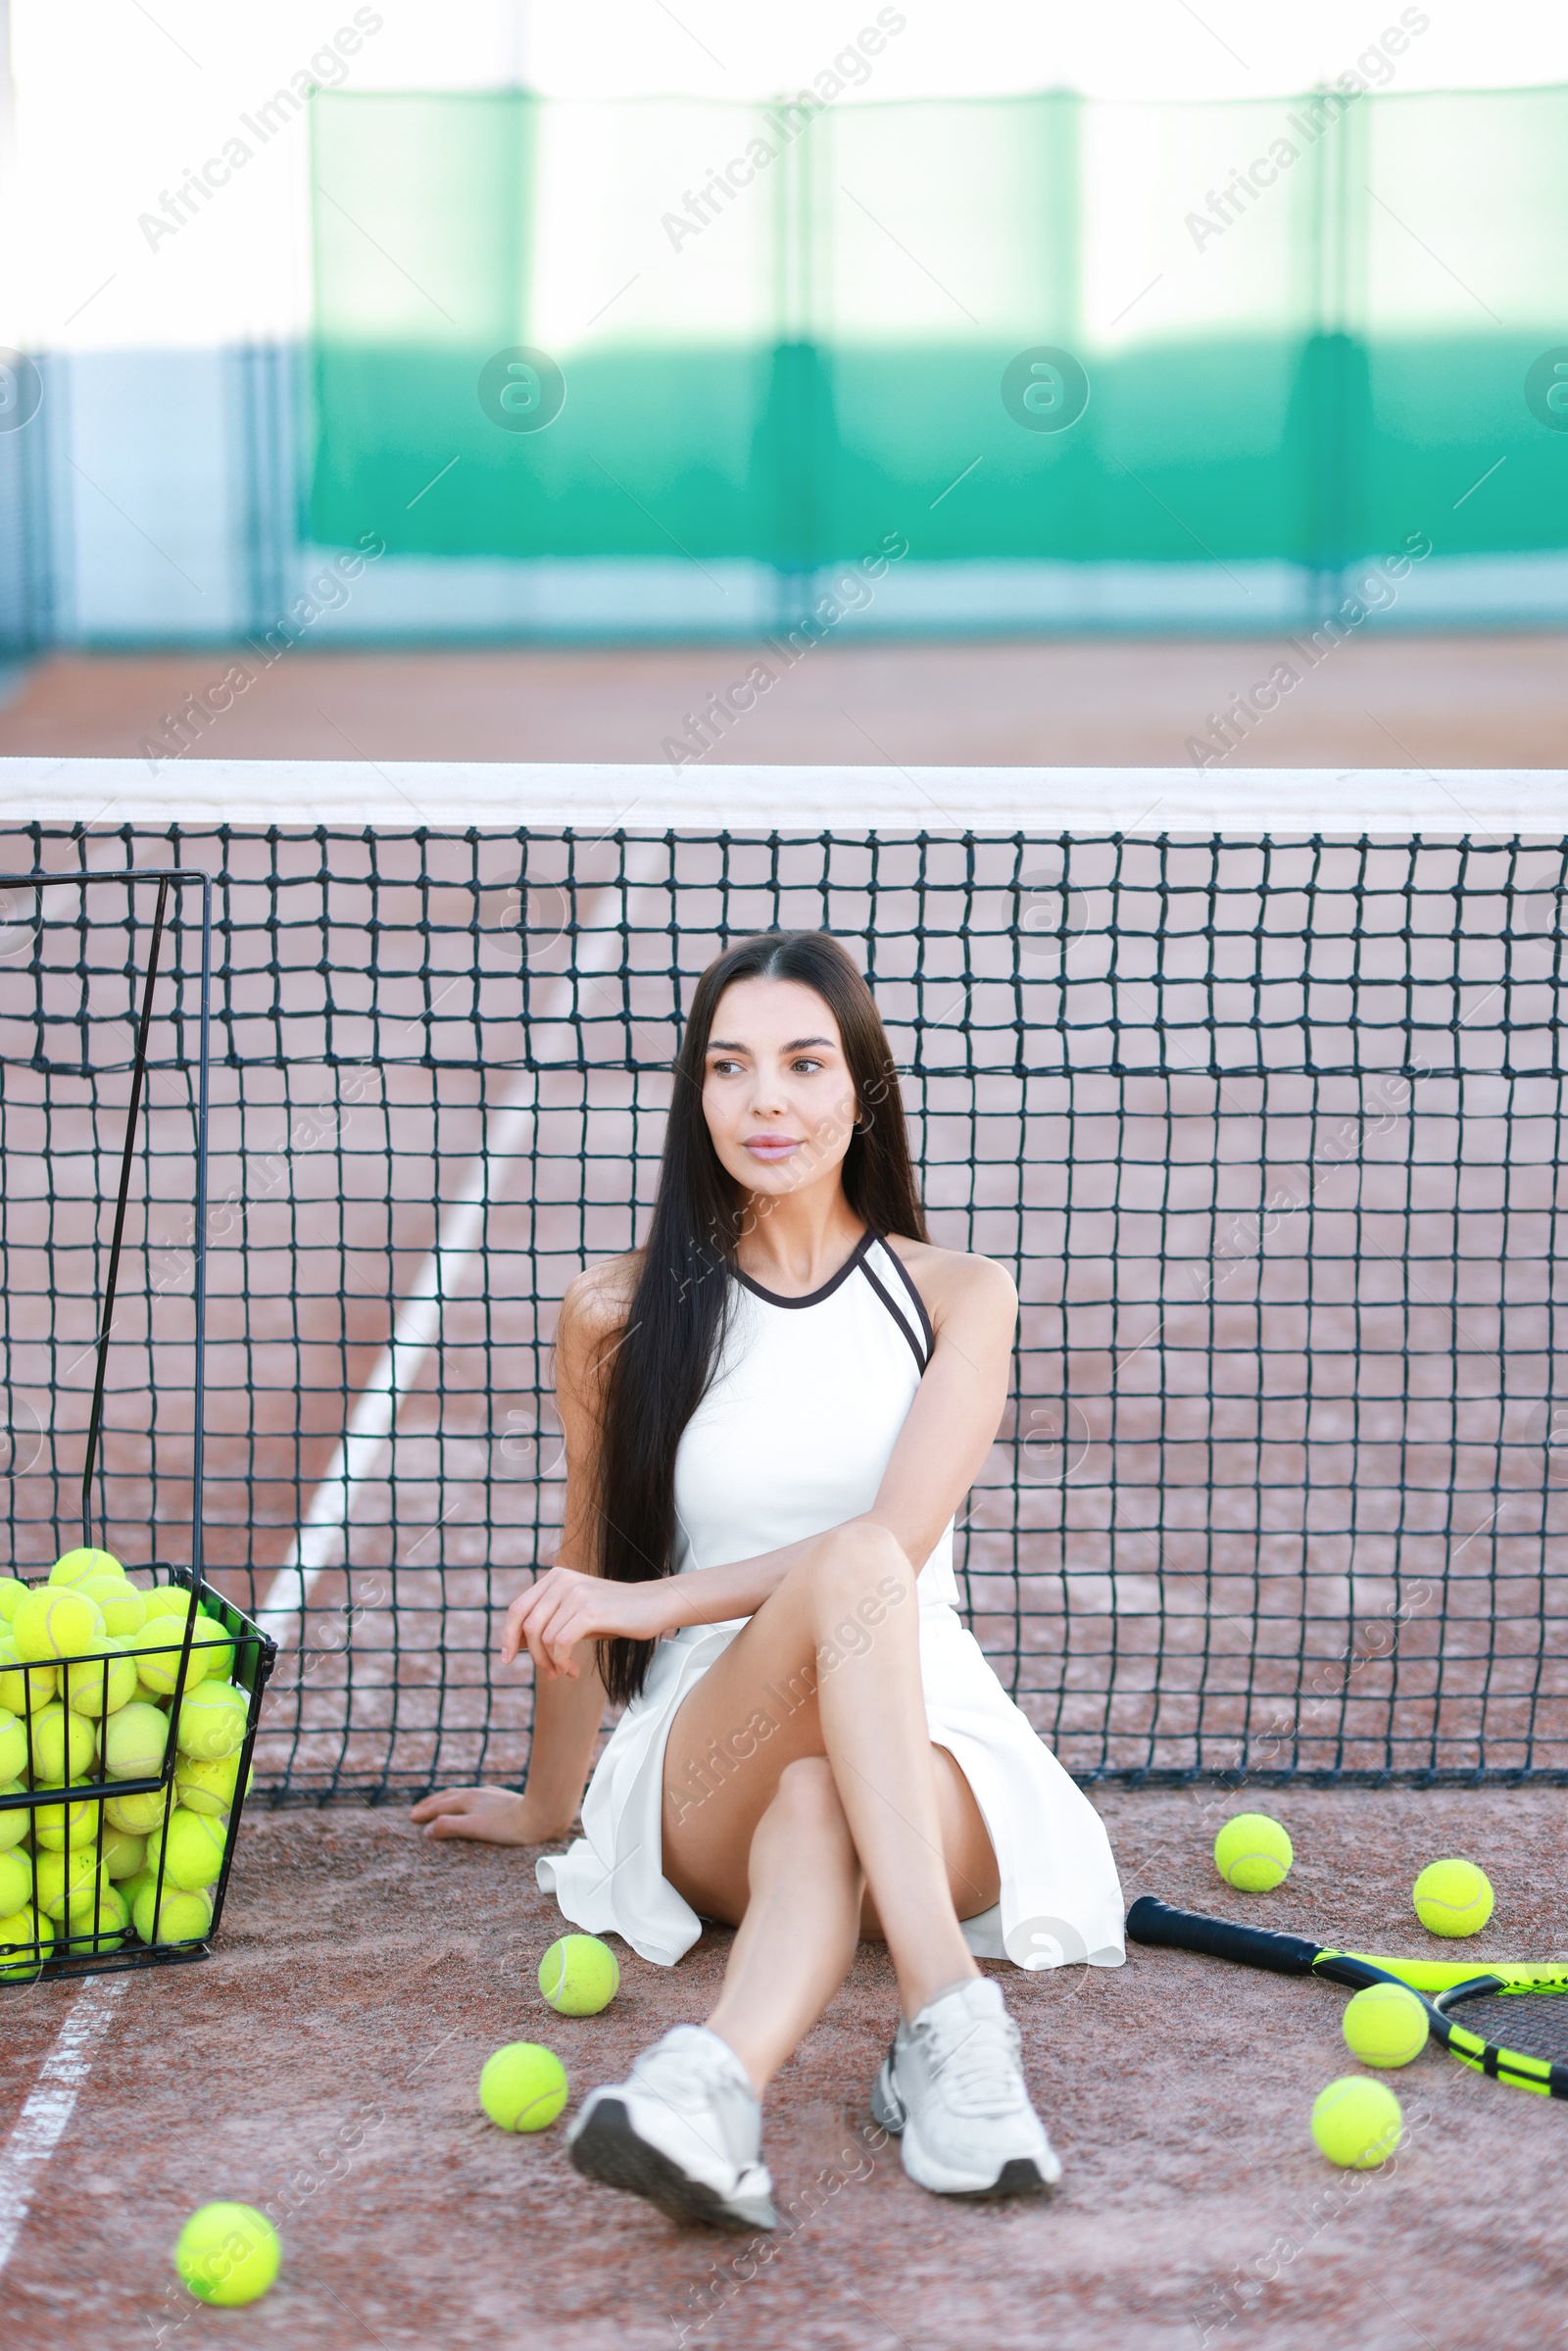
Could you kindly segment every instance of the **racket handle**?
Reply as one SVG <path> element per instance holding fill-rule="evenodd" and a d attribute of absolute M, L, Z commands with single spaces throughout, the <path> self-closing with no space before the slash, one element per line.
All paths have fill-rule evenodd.
<path fill-rule="evenodd" d="M 1139 1943 L 1183 1949 L 1288 1976 L 1308 1975 L 1323 1947 L 1304 1938 L 1177 1910 L 1152 1896 L 1142 1896 L 1131 1905 L 1126 1918 L 1127 1933 Z"/>

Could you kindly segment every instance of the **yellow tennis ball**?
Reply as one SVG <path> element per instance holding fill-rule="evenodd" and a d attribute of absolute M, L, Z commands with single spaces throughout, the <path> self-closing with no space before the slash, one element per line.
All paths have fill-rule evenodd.
<path fill-rule="evenodd" d="M 11 1981 L 30 1981 L 36 1978 L 56 1939 L 53 1922 L 33 1909 L 24 1909 L 10 1917 L 0 1920 L 0 1979 Z M 28 1951 L 27 1945 L 40 1945 L 41 1949 Z"/>
<path fill-rule="evenodd" d="M 548 1948 L 537 1974 L 541 1992 L 548 2003 L 561 2014 L 589 2015 L 603 2010 L 616 1994 L 619 1984 L 618 1961 L 610 1947 L 596 1936 L 574 1933 L 560 1938 Z"/>
<path fill-rule="evenodd" d="M 1395 2069 L 1410 2063 L 1426 2045 L 1429 2028 L 1427 2012 L 1418 1996 L 1404 1985 L 1391 1983 L 1370 1985 L 1355 1993 L 1346 2008 L 1343 2023 L 1344 2037 L 1351 2053 L 1365 2064 Z"/>
<path fill-rule="evenodd" d="M 100 1718 L 118 1711 L 133 1699 L 138 1686 L 136 1662 L 127 1652 L 127 1641 L 108 1632 L 100 1639 L 99 1655 L 89 1662 L 59 1668 L 60 1684 L 66 1704 L 81 1715 Z"/>
<path fill-rule="evenodd" d="M 0 1705 L 15 1714 L 35 1711 L 50 1700 L 55 1693 L 57 1673 L 53 1663 L 29 1662 L 24 1665 L 20 1661 L 14 1642 L 10 1639 L 0 1641 Z"/>
<path fill-rule="evenodd" d="M 81 1851 L 96 1846 L 102 1805 L 94 1799 L 82 1797 L 72 1801 L 38 1806 L 32 1814 L 33 1842 L 37 1849 Z"/>
<path fill-rule="evenodd" d="M 1318 2096 L 1312 2108 L 1311 2127 L 1315 2143 L 1329 2160 L 1343 2168 L 1365 2170 L 1379 2167 L 1396 2148 L 1402 2135 L 1402 2112 L 1397 2098 L 1385 2083 L 1358 2075 L 1332 2082 Z"/>
<path fill-rule="evenodd" d="M 147 1837 L 158 1828 L 166 1816 L 170 1801 L 168 1788 L 158 1788 L 110 1798 L 104 1804 L 105 1817 L 110 1826 L 135 1837 Z"/>
<path fill-rule="evenodd" d="M 1487 1877 L 1474 1863 L 1452 1857 L 1432 1863 L 1419 1874 L 1411 1893 L 1417 1918 L 1428 1931 L 1446 1937 L 1467 1937 L 1485 1927 L 1494 1913 L 1494 1893 Z"/>
<path fill-rule="evenodd" d="M 255 2301 L 269 2289 L 278 2276 L 282 2255 L 277 2233 L 266 2216 L 248 2205 L 217 2201 L 200 2209 L 186 2222 L 173 2250 L 173 2266 L 188 2290 L 201 2301 L 221 2306 L 241 2306 Z"/>
<path fill-rule="evenodd" d="M 225 1815 L 232 1808 L 237 1783 L 240 1756 L 236 1753 L 215 1760 L 201 1760 L 183 1755 L 179 1758 L 175 1775 L 176 1801 L 191 1811 L 215 1816 Z"/>
<path fill-rule="evenodd" d="M 564 2106 L 568 2092 L 567 2076 L 560 2060 L 548 2047 L 520 2041 L 498 2049 L 485 2063 L 479 2082 L 479 2099 L 484 2112 L 496 2126 L 510 2131 L 535 2131 L 551 2125 Z"/>
<path fill-rule="evenodd" d="M 138 1890 L 131 1905 L 131 1915 L 136 1934 L 144 1943 L 196 1941 L 205 1937 L 212 1924 L 212 1902 L 206 1891 L 172 1888 L 167 1880 L 155 1909 L 156 1880 L 150 1875 Z"/>
<path fill-rule="evenodd" d="M 92 1721 L 56 1700 L 44 1705 L 32 1718 L 33 1782 L 63 1787 L 84 1778 L 97 1756 L 97 1737 Z"/>
<path fill-rule="evenodd" d="M 148 1614 L 142 1631 L 130 1641 L 141 1682 L 159 1695 L 168 1696 L 173 1692 L 180 1669 L 186 1610 L 176 1613 L 153 1610 L 151 1603 L 158 1595 L 156 1592 L 148 1595 Z M 185 1670 L 184 1690 L 188 1693 L 207 1676 L 216 1659 L 216 1645 L 204 1640 L 200 1626 L 192 1636 L 192 1644 Z"/>
<path fill-rule="evenodd" d="M 198 1761 L 214 1761 L 236 1754 L 245 1739 L 249 1701 L 247 1693 L 229 1682 L 207 1680 L 182 1699 L 177 1720 L 176 1739 L 180 1751 Z"/>
<path fill-rule="evenodd" d="M 74 1589 L 47 1585 L 30 1590 L 18 1607 L 11 1628 L 12 1642 L 19 1660 L 43 1662 L 85 1656 L 93 1650 L 106 1630 L 97 1604 Z"/>
<path fill-rule="evenodd" d="M 84 1887 L 70 1897 L 62 1931 L 76 1950 L 111 1951 L 122 1947 L 129 1928 L 129 1909 L 121 1889 L 102 1878 L 95 1887 Z"/>
<path fill-rule="evenodd" d="M 25 1583 L 11 1577 L 0 1577 L 0 1623 L 9 1626 L 21 1601 L 24 1598 L 29 1588 Z"/>
<path fill-rule="evenodd" d="M 31 1809 L 24 1804 L 0 1804 L 0 1851 L 9 1849 L 23 1842 L 28 1835 L 31 1827 Z M 24 1792 L 20 1778 L 0 1784 L 0 1799 L 18 1797 Z"/>
<path fill-rule="evenodd" d="M 14 1848 L 0 1853 L 0 1913 L 8 1917 L 24 1908 L 31 1901 L 33 1886 L 33 1868 L 29 1856 L 19 1849 Z"/>
<path fill-rule="evenodd" d="M 45 1849 L 35 1855 L 35 1898 L 38 1908 L 55 1921 L 85 1915 L 88 1927 L 91 1923 L 95 1901 L 109 1890 L 109 1881 L 101 1872 L 94 1846 L 78 1847 L 74 1845 L 69 1852 Z"/>
<path fill-rule="evenodd" d="M 170 1728 L 168 1716 L 155 1705 L 132 1700 L 105 1720 L 103 1739 L 104 1768 L 109 1779 L 127 1780 L 150 1777 L 162 1771 Z"/>
<path fill-rule="evenodd" d="M 89 1547 L 76 1547 L 62 1555 L 50 1570 L 48 1581 L 50 1586 L 72 1588 L 81 1585 L 89 1578 L 109 1576 L 123 1580 L 125 1572 L 121 1562 L 106 1550 Z"/>
<path fill-rule="evenodd" d="M 177 1806 L 170 1814 L 164 1831 L 150 1837 L 146 1856 L 147 1866 L 157 1870 L 159 1850 L 163 1849 L 166 1886 L 172 1884 L 180 1890 L 193 1891 L 213 1885 L 220 1873 L 227 1839 L 227 1819 L 202 1815 Z"/>
<path fill-rule="evenodd" d="M 125 1578 L 90 1577 L 79 1587 L 84 1596 L 90 1597 L 100 1609 L 107 1630 L 111 1635 L 123 1639 L 142 1630 L 146 1613 L 143 1593 Z"/>
<path fill-rule="evenodd" d="M 100 1856 L 104 1869 L 111 1880 L 122 1885 L 141 1871 L 145 1865 L 146 1851 L 146 1838 L 107 1825 L 100 1843 Z"/>
<path fill-rule="evenodd" d="M 8 1782 L 19 1780 L 27 1767 L 29 1749 L 24 1721 L 7 1709 L 0 1709 L 0 1781 Z"/>
<path fill-rule="evenodd" d="M 1215 1838 L 1214 1861 L 1220 1876 L 1235 1888 L 1254 1893 L 1272 1889 L 1285 1880 L 1295 1858 L 1289 1834 L 1276 1820 L 1259 1813 L 1242 1813 L 1225 1822 Z"/>

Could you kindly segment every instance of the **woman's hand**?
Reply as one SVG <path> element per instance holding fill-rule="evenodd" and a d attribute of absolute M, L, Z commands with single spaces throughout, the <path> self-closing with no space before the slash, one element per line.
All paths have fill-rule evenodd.
<path fill-rule="evenodd" d="M 666 1628 L 663 1579 L 628 1585 L 560 1566 L 548 1570 L 509 1608 L 500 1650 L 502 1663 L 510 1665 L 526 1645 L 538 1675 L 551 1679 L 561 1675 L 576 1679 L 582 1668 L 573 1651 L 581 1641 L 618 1637 L 656 1641 Z"/>
<path fill-rule="evenodd" d="M 498 1787 L 474 1786 L 432 1792 L 412 1808 L 411 1818 L 423 1827 L 427 1838 L 464 1837 L 509 1845 L 522 1845 L 557 1842 L 570 1833 L 571 1821 L 549 1818 L 532 1796 Z"/>

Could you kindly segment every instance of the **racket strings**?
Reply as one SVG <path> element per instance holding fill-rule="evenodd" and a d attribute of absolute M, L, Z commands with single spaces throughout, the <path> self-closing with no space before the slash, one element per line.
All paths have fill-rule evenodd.
<path fill-rule="evenodd" d="M 1446 2011 L 1450 2022 L 1495 2045 L 1568 2066 L 1568 1999 L 1521 1992 L 1513 1995 L 1490 1994 L 1459 2001 Z"/>

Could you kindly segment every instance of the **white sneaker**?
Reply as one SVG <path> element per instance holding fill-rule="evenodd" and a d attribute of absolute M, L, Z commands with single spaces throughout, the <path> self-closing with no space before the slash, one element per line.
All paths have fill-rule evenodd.
<path fill-rule="evenodd" d="M 736 2230 L 771 2229 L 776 2224 L 769 2175 L 760 2159 L 760 2105 L 740 2060 L 721 2038 L 705 2028 L 679 2026 L 635 2059 L 627 2082 L 592 2090 L 568 2128 L 567 2146 L 573 2167 L 592 2180 L 645 2197 L 674 2221 L 704 2223 Z"/>
<path fill-rule="evenodd" d="M 1019 2033 L 1006 2013 L 1000 1985 L 988 1979 L 969 1979 L 934 1999 L 909 2023 L 902 2023 L 871 2095 L 871 2116 L 880 2127 L 901 2137 L 904 2168 L 917 2183 L 935 2192 L 980 2198 L 1042 2193 L 1060 2178 L 1061 2165 L 1031 2103 L 1019 2065 Z"/>

